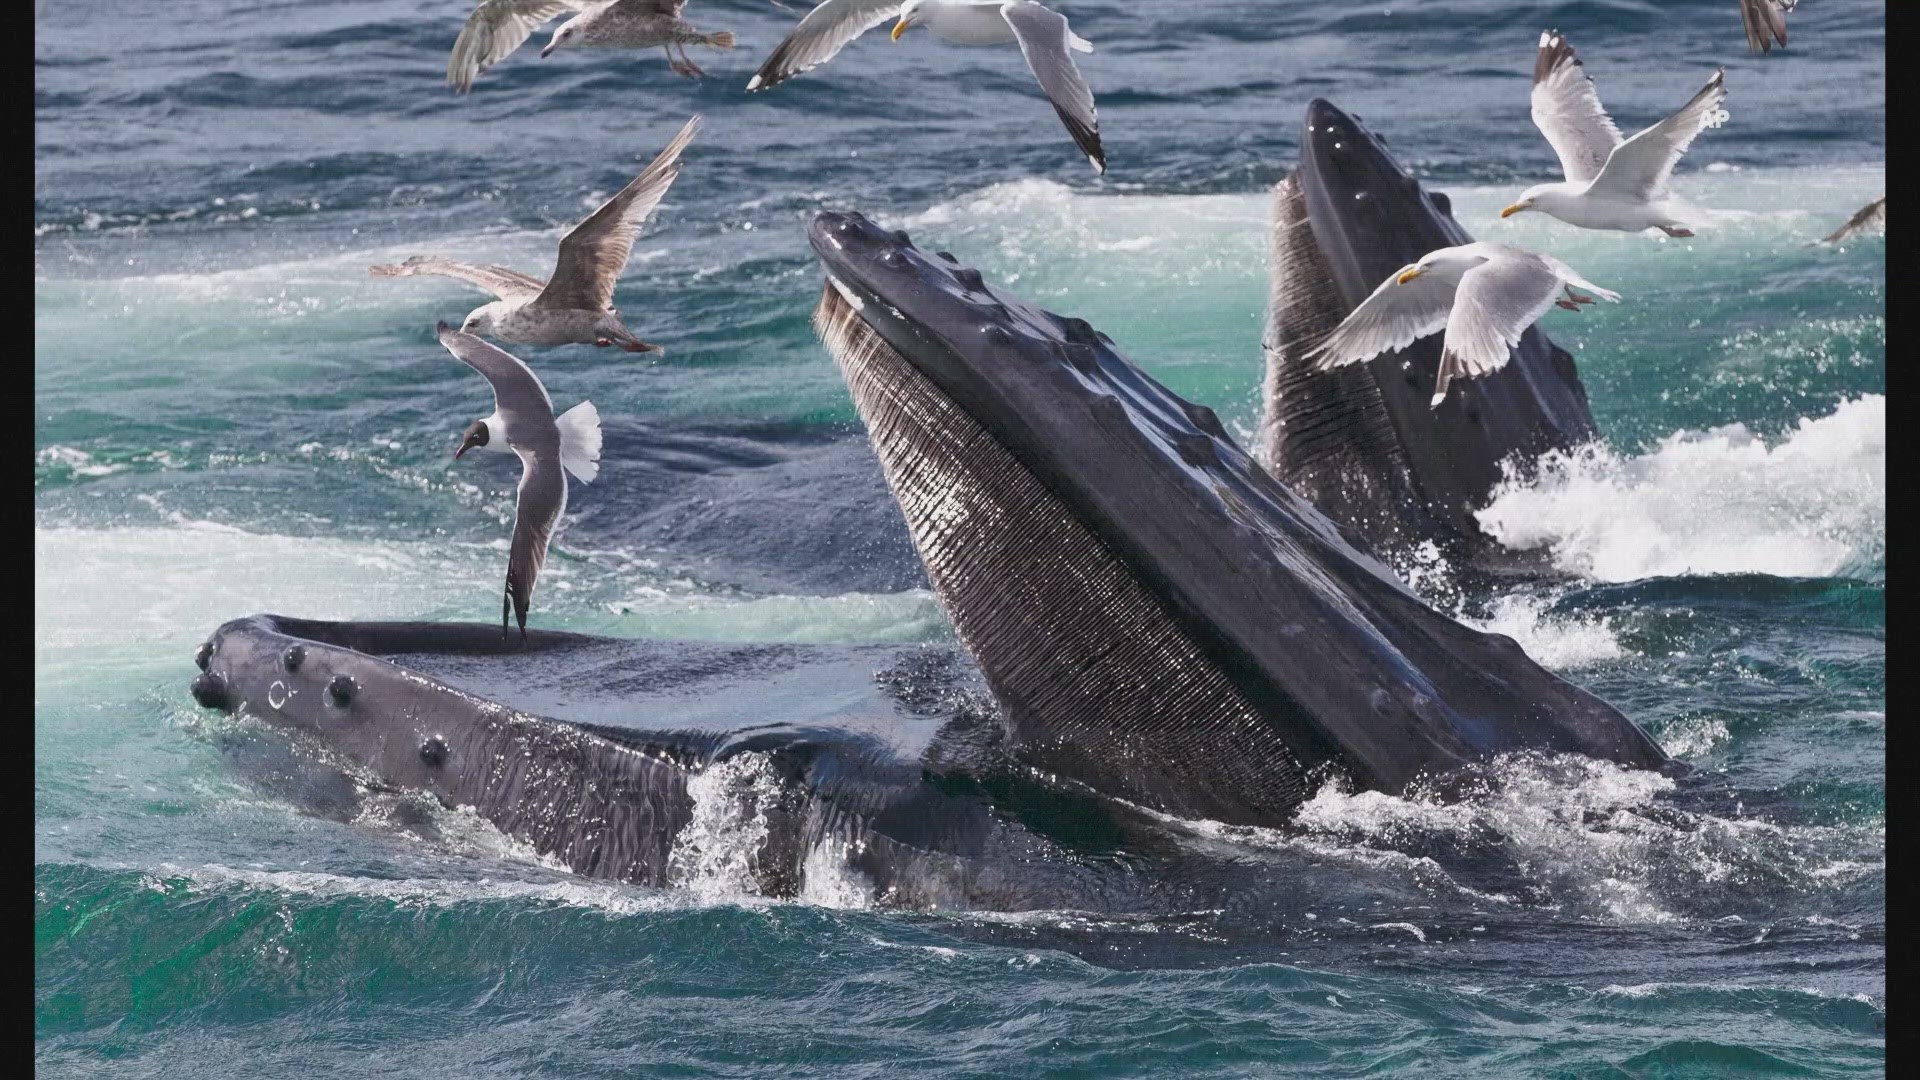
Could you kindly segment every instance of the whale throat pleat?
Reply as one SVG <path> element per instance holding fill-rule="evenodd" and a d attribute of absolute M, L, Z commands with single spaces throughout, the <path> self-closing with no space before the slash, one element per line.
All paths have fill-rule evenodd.
<path fill-rule="evenodd" d="M 1381 514 L 1380 507 L 1414 508 L 1424 504 L 1413 484 L 1404 443 L 1386 407 L 1372 364 L 1354 364 L 1328 371 L 1315 371 L 1304 357 L 1347 313 L 1336 278 L 1313 236 L 1305 197 L 1296 175 L 1291 174 L 1275 186 L 1270 241 L 1270 290 L 1263 348 L 1265 363 L 1258 455 L 1263 467 L 1330 516 L 1370 534 L 1398 532 L 1398 514 Z"/>
<path fill-rule="evenodd" d="M 829 286 L 815 314 L 815 326 L 841 368 L 925 567 L 963 644 L 980 666 L 1025 762 L 1169 813 L 1234 822 L 1266 820 L 1289 811 L 1309 794 L 1309 774 L 1272 726 L 1121 558 L 985 428 L 865 324 L 845 299 Z"/>

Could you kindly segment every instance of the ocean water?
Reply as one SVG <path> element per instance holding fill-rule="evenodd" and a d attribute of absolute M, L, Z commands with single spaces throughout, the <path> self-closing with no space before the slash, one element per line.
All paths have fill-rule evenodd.
<path fill-rule="evenodd" d="M 1083 37 L 1111 171 L 1095 178 L 1012 53 L 871 35 L 822 68 L 762 95 L 741 87 L 799 11 L 760 0 L 696 0 L 695 21 L 740 34 L 734 53 L 696 53 L 709 79 L 678 80 L 659 55 L 517 52 L 459 99 L 440 80 L 467 2 L 181 0 L 161 13 L 90 1 L 37 9 L 35 229 L 35 1052 L 43 1075 L 1377 1075 L 1847 1075 L 1885 1070 L 1885 279 L 1882 240 L 1808 247 L 1884 188 L 1884 4 L 1807 0 L 1784 52 L 1748 57 L 1732 0 L 1381 0 L 1376 5 L 1062 0 Z M 1547 549 L 1568 584 L 1463 596 L 1442 564 L 1404 568 L 1425 595 L 1618 705 L 1697 771 L 1684 783 L 1575 760 L 1498 761 L 1461 801 L 1325 789 L 1282 831 L 1169 822 L 1196 866 L 1233 868 L 1226 899 L 1160 911 L 905 912 L 872 907 L 825 853 L 798 902 L 752 896 L 723 842 L 708 845 L 691 888 L 652 891 L 571 877 L 466 814 L 403 799 L 343 821 L 259 782 L 234 757 L 256 732 L 193 706 L 191 649 L 225 619 L 265 611 L 316 617 L 492 619 L 512 508 L 511 462 L 447 460 L 487 393 L 431 336 L 484 298 L 449 280 L 372 280 L 365 265 L 424 251 L 546 272 L 559 232 L 630 177 L 693 111 L 708 121 L 616 294 L 629 322 L 665 356 L 525 349 L 561 407 L 590 396 L 607 423 L 604 481 L 577 493 L 533 608 L 536 625 L 634 637 L 908 644 L 952 639 L 883 495 L 842 381 L 807 325 L 820 282 L 801 229 L 818 208 L 857 208 L 979 267 L 991 282 L 1107 331 L 1127 354 L 1246 436 L 1257 420 L 1267 187 L 1293 165 L 1305 102 L 1320 95 L 1365 118 L 1479 236 L 1551 251 L 1625 299 L 1545 323 L 1576 356 L 1604 441 L 1502 488 L 1481 520 L 1505 544 Z M 1697 140 L 1675 182 L 1711 219 L 1694 240 L 1592 233 L 1497 210 L 1554 164 L 1526 115 L 1534 38 L 1550 25 L 1570 35 L 1623 129 L 1649 124 L 1725 65 L 1731 122 Z"/>

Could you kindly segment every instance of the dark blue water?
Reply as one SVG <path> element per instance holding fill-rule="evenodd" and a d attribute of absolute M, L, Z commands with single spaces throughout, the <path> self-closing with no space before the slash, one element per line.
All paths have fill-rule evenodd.
<path fill-rule="evenodd" d="M 1368 6 L 1217 0 L 1062 3 L 1083 37 L 1111 169 L 1095 178 L 1014 54 L 876 34 L 774 92 L 746 95 L 746 78 L 799 14 L 760 0 L 694 0 L 694 21 L 740 35 L 697 84 L 674 77 L 659 54 L 516 52 L 459 99 L 441 81 L 465 2 L 181 3 L 158 7 L 79 2 L 40 12 L 36 38 L 36 1063 L 47 1075 L 1109 1075 L 1819 1075 L 1883 1071 L 1885 1024 L 1885 279 L 1882 241 L 1807 248 L 1884 188 L 1884 5 L 1810 0 L 1790 17 L 1791 47 L 1749 58 L 1733 0 L 1543 3 L 1387 0 Z M 1267 187 L 1293 165 L 1306 101 L 1320 95 L 1361 116 L 1454 205 L 1470 232 L 1555 253 L 1625 300 L 1546 324 L 1576 355 L 1606 442 L 1500 494 L 1482 524 L 1510 545 L 1548 548 L 1576 585 L 1459 597 L 1442 566 L 1408 568 L 1419 589 L 1623 708 L 1698 772 L 1684 784 L 1575 761 L 1502 761 L 1464 803 L 1325 790 L 1286 831 L 1168 822 L 1190 876 L 1158 881 L 1147 911 L 889 911 L 821 852 L 800 903 L 759 899 L 720 863 L 682 889 L 652 891 L 581 880 L 547 866 L 472 816 L 405 799 L 343 822 L 237 768 L 231 747 L 258 734 L 192 706 L 190 651 L 220 621 L 263 610 L 318 617 L 491 618 L 512 504 L 511 463 L 446 460 L 486 393 L 430 336 L 485 298 L 451 281 L 370 279 L 364 267 L 422 251 L 546 272 L 557 234 L 630 177 L 694 111 L 708 121 L 620 285 L 617 303 L 663 358 L 527 349 L 560 406 L 591 396 L 609 432 L 605 482 L 577 492 L 534 610 L 539 625 L 632 637 L 903 643 L 952 640 L 884 495 L 841 380 L 806 323 L 820 284 L 800 228 L 818 208 L 857 208 L 958 255 L 1016 294 L 1091 321 L 1158 377 L 1246 433 L 1257 420 Z M 1675 182 L 1714 216 L 1693 242 L 1585 232 L 1497 209 L 1555 165 L 1526 114 L 1534 41 L 1549 26 L 1568 33 L 1624 130 L 1655 121 L 1725 65 L 1731 121 L 1697 140 Z"/>

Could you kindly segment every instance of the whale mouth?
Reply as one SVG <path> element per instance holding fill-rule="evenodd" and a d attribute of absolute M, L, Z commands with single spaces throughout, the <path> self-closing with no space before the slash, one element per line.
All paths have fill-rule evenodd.
<path fill-rule="evenodd" d="M 1534 665 L 1509 638 L 1476 632 L 1430 610 L 1348 533 L 1265 473 L 1227 434 L 1210 409 L 1180 399 L 1129 361 L 1085 321 L 1046 312 L 988 288 L 980 274 L 851 212 L 816 215 L 809 237 L 827 275 L 814 324 L 842 370 L 926 569 L 956 629 L 999 702 L 1012 741 L 1030 764 L 1161 811 L 1234 823 L 1280 824 L 1329 775 L 1385 791 L 1498 751 L 1521 748 L 1583 752 L 1640 765 L 1664 761 L 1656 745 L 1618 712 Z"/>

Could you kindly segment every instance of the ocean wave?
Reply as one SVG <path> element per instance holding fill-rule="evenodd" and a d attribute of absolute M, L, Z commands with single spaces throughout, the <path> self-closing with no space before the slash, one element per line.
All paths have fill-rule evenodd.
<path fill-rule="evenodd" d="M 1650 925 L 1711 922 L 1754 900 L 1777 912 L 1780 894 L 1840 888 L 1884 872 L 1884 823 L 1782 825 L 1763 818 L 1686 809 L 1675 801 L 1676 781 L 1662 773 L 1626 768 L 1580 755 L 1509 754 L 1449 782 L 1447 792 L 1419 784 L 1400 796 L 1329 781 L 1302 805 L 1285 830 L 1166 818 L 1208 840 L 1287 851 L 1401 877 L 1425 891 L 1508 908 L 1533 907 L 1615 924 Z"/>
<path fill-rule="evenodd" d="M 1872 393 L 1844 401 L 1829 416 L 1804 419 L 1772 447 L 1742 424 L 1672 434 L 1647 453 L 1626 457 L 1600 444 L 1543 456 L 1534 479 L 1508 478 L 1477 517 L 1484 531 L 1515 550 L 1546 548 L 1561 570 L 1612 583 L 1661 576 L 1757 573 L 1795 577 L 1845 576 L 1877 581 L 1884 577 L 1886 501 L 1886 398 Z"/>
<path fill-rule="evenodd" d="M 136 627 L 145 641 L 172 640 L 189 646 L 225 620 L 258 612 L 285 611 L 311 618 L 483 618 L 496 609 L 507 541 L 415 541 L 260 533 L 183 514 L 153 500 L 158 524 L 109 528 L 39 527 L 35 533 L 36 644 L 42 662 L 63 667 L 62 651 L 123 643 Z M 554 627 L 619 636 L 806 643 L 906 643 L 950 639 L 951 629 L 931 592 L 758 595 L 703 583 L 648 553 L 621 547 L 572 548 L 563 538 L 543 571 L 539 604 Z"/>

